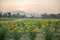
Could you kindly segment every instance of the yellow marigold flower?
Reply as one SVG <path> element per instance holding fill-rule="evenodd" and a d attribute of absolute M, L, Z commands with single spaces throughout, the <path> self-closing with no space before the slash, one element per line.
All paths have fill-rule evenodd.
<path fill-rule="evenodd" d="M 36 28 L 35 30 L 34 28 L 33 32 L 37 32 Z"/>
<path fill-rule="evenodd" d="M 29 32 L 29 30 L 26 30 L 26 32 Z"/>
<path fill-rule="evenodd" d="M 14 30 L 16 29 L 15 27 Z"/>
<path fill-rule="evenodd" d="M 11 25 L 6 25 L 9 27 Z"/>
<path fill-rule="evenodd" d="M 50 24 L 46 24 L 46 26 L 48 25 Z"/>
<path fill-rule="evenodd" d="M 15 31 L 13 30 L 12 30 L 11 33 Z"/>
<path fill-rule="evenodd" d="M 10 28 L 9 26 L 8 28 Z"/>
<path fill-rule="evenodd" d="M 25 22 L 24 24 L 26 24 Z"/>
<path fill-rule="evenodd" d="M 21 32 L 21 30 L 17 31 L 20 32 Z"/>
<path fill-rule="evenodd" d="M 13 26 L 15 26 L 14 24 Z"/>
<path fill-rule="evenodd" d="M 1 24 L 2 24 L 1 20 L 0 23 Z"/>
<path fill-rule="evenodd" d="M 41 23 L 44 24 L 44 22 Z"/>
<path fill-rule="evenodd" d="M 55 30 L 55 28 L 50 28 L 50 30 Z"/>
<path fill-rule="evenodd" d="M 52 29 L 55 30 L 55 28 Z"/>
<path fill-rule="evenodd" d="M 35 25 L 32 25 L 33 28 Z"/>
<path fill-rule="evenodd" d="M 46 19 L 45 21 L 47 22 L 50 21 Z"/>
<path fill-rule="evenodd" d="M 36 28 L 36 30 L 39 30 L 39 28 Z"/>
<path fill-rule="evenodd" d="M 26 26 L 28 26 L 27 24 Z"/>
<path fill-rule="evenodd" d="M 49 24 L 52 26 L 54 26 L 54 24 Z"/>
<path fill-rule="evenodd" d="M 31 23 L 34 24 L 34 22 Z"/>
<path fill-rule="evenodd" d="M 19 29 L 24 29 L 22 27 Z"/>
<path fill-rule="evenodd" d="M 12 26 L 12 24 L 9 25 Z"/>
<path fill-rule="evenodd" d="M 44 28 L 47 26 L 42 26 Z"/>
<path fill-rule="evenodd" d="M 31 28 L 26 28 L 29 30 Z"/>
<path fill-rule="evenodd" d="M 43 32 L 44 35 L 46 32 Z"/>

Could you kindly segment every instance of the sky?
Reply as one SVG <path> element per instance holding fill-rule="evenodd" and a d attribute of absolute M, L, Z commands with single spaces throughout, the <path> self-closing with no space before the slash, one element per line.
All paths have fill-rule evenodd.
<path fill-rule="evenodd" d="M 60 11 L 60 0 L 0 0 L 0 11 L 23 11 L 27 12 L 31 13 L 29 12 L 36 13 L 46 12 L 51 13 L 59 13 Z"/>

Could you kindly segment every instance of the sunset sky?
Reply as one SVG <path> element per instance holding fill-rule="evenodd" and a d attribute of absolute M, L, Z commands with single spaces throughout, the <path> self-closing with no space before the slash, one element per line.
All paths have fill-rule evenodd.
<path fill-rule="evenodd" d="M 36 13 L 45 12 L 51 13 L 49 12 L 53 13 L 57 13 L 60 12 L 60 0 L 0 0 L 0 11 L 21 11 L 19 10 L 23 11 Z"/>

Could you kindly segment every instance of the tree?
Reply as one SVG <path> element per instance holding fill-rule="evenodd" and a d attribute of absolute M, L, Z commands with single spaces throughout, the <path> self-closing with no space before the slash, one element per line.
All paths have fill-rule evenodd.
<path fill-rule="evenodd" d="M 57 15 L 56 14 L 50 14 L 50 18 L 55 18 L 53 19 L 57 18 Z"/>
<path fill-rule="evenodd" d="M 48 16 L 46 12 L 45 14 L 40 15 L 43 17 L 41 18 L 48 18 Z"/>
<path fill-rule="evenodd" d="M 7 12 L 8 19 L 9 18 L 11 17 L 11 13 L 9 12 Z"/>
<path fill-rule="evenodd" d="M 57 14 L 58 18 L 60 18 L 60 13 Z"/>
<path fill-rule="evenodd" d="M 2 12 L 0 12 L 0 19 L 2 16 Z"/>
<path fill-rule="evenodd" d="M 18 12 L 16 17 L 19 18 L 20 18 L 20 14 Z"/>
<path fill-rule="evenodd" d="M 7 16 L 7 14 L 5 12 L 3 15 L 3 18 L 6 18 Z"/>

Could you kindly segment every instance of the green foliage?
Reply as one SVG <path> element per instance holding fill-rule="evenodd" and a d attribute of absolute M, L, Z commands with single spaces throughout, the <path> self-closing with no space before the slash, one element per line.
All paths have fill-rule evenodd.
<path fill-rule="evenodd" d="M 57 31 L 60 26 L 60 20 L 42 20 L 32 19 L 34 20 L 28 19 L 30 20 L 22 20 L 16 21 L 16 20 L 11 22 L 3 23 L 5 22 L 1 23 L 0 21 L 0 40 L 9 40 L 11 36 L 13 38 L 15 39 L 13 40 L 21 40 L 19 39 L 23 36 L 21 35 L 26 35 L 27 33 L 27 35 L 30 39 L 31 40 L 35 40 L 37 36 L 36 34 L 40 32 L 44 35 L 45 39 L 46 40 L 54 40 L 54 36 L 56 35 L 53 35 L 57 32 L 56 29 Z"/>

